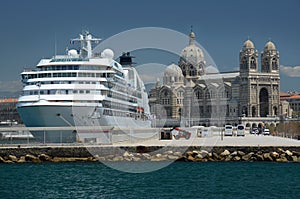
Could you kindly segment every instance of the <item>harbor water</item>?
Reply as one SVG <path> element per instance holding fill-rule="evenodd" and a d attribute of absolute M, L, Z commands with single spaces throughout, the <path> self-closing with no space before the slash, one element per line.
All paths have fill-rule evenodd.
<path fill-rule="evenodd" d="M 89 163 L 78 163 L 45 163 L 35 164 L 31 163 L 17 164 L 0 164 L 0 198 L 220 198 L 295 198 L 300 198 L 300 175 L 299 171 L 300 167 L 300 163 L 281 163 L 259 162 L 207 162 L 203 163 L 183 162 L 175 162 L 164 168 L 153 172 L 145 173 L 127 173 L 112 169 L 99 162 Z M 113 164 L 122 164 L 125 166 L 134 166 L 147 167 L 147 162 L 117 162 Z M 154 164 L 162 164 L 158 162 Z"/>

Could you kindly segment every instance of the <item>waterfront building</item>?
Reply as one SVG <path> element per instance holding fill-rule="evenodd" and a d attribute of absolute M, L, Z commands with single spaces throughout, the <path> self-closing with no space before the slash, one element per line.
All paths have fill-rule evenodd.
<path fill-rule="evenodd" d="M 195 43 L 195 33 L 191 31 L 189 35 L 189 43 L 181 52 L 178 65 L 172 64 L 166 68 L 164 73 L 163 82 L 158 81 L 149 93 L 149 101 L 151 112 L 155 115 L 157 120 L 155 124 L 167 126 L 181 125 L 188 126 L 206 126 L 211 125 L 218 126 L 222 126 L 227 123 L 235 125 L 242 123 L 249 127 L 263 126 L 263 124 L 268 123 L 274 125 L 279 122 L 280 110 L 280 87 L 279 64 L 279 54 L 274 43 L 270 41 L 267 42 L 263 50 L 260 54 L 261 58 L 261 68 L 259 71 L 259 56 L 258 51 L 255 47 L 253 42 L 249 39 L 245 41 L 239 53 L 239 71 L 221 72 L 223 73 L 205 71 L 208 68 L 203 51 Z"/>
<path fill-rule="evenodd" d="M 16 98 L 3 98 L 5 99 L 0 99 L 0 119 L 1 125 L 10 125 L 14 123 L 20 123 L 21 121 L 20 117 L 17 112 L 16 107 L 16 103 L 17 105 L 18 99 Z"/>
<path fill-rule="evenodd" d="M 300 112 L 300 94 L 299 94 L 295 92 L 289 92 L 285 93 L 284 92 L 280 93 L 280 99 L 282 102 L 284 101 L 288 103 L 289 105 L 289 107 L 285 109 L 283 113 L 288 117 L 291 117 L 292 115 L 297 116 L 295 115 L 299 116 Z"/>

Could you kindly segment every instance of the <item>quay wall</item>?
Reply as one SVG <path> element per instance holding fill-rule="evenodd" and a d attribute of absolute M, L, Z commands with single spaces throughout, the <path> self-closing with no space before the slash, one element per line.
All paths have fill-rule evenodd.
<path fill-rule="evenodd" d="M 17 147 L 0 147 L 0 163 L 11 163 L 34 162 L 62 162 L 85 161 L 192 161 L 196 162 L 217 161 L 265 161 L 288 162 L 300 162 L 300 147 L 294 146 L 273 146 L 250 147 L 244 146 L 191 146 L 187 147 L 173 146 L 122 146 L 124 147 L 116 146 L 38 146 L 34 147 L 22 146 Z"/>

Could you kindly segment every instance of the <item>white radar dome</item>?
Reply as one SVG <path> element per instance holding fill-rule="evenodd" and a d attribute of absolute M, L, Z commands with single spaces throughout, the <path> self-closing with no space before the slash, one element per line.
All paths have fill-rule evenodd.
<path fill-rule="evenodd" d="M 74 49 L 72 49 L 68 51 L 68 56 L 74 57 L 78 57 L 77 51 Z"/>
<path fill-rule="evenodd" d="M 103 58 L 113 59 L 114 55 L 114 52 L 110 49 L 107 49 L 103 50 L 103 52 L 101 54 Z"/>

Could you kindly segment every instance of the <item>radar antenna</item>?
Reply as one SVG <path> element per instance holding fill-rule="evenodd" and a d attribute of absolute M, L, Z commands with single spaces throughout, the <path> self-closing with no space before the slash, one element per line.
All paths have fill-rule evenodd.
<path fill-rule="evenodd" d="M 82 42 L 81 43 L 81 47 L 80 54 L 82 58 L 91 58 L 92 56 L 92 42 L 98 43 L 102 40 L 99 38 L 93 38 L 93 36 L 87 31 L 83 31 L 83 33 L 81 34 L 79 34 L 79 38 L 71 39 L 70 42 L 72 44 L 76 41 Z"/>

